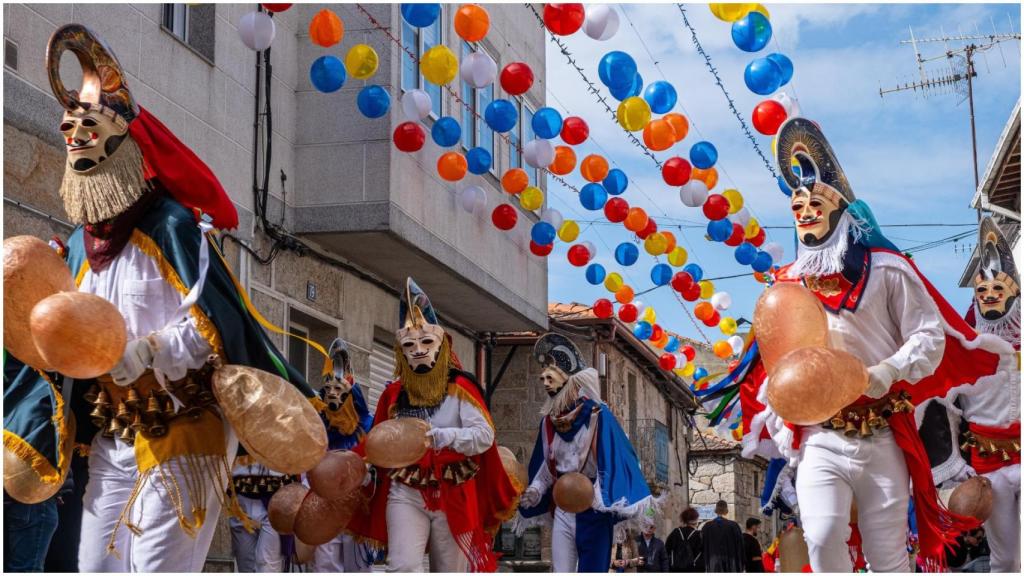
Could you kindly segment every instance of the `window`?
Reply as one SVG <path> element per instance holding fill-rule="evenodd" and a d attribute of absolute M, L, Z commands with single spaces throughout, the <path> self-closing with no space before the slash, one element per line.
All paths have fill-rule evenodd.
<path fill-rule="evenodd" d="M 481 147 L 488 151 L 492 157 L 491 173 L 497 174 L 497 160 L 494 156 L 494 132 L 482 118 L 487 106 L 494 98 L 494 89 L 493 84 L 483 89 L 474 89 L 468 82 L 461 82 L 461 99 L 471 107 L 472 111 L 463 107 L 462 114 L 462 124 L 463 134 L 462 145 L 467 150 L 474 147 Z M 466 58 L 472 53 L 484 50 L 478 46 L 474 46 L 467 42 L 461 42 L 460 61 Z"/>
<path fill-rule="evenodd" d="M 183 41 L 187 42 L 188 36 L 189 11 L 187 4 L 164 4 L 163 9 L 162 24 L 169 32 Z"/>
<path fill-rule="evenodd" d="M 656 480 L 660 483 L 667 484 L 669 480 L 669 431 L 668 426 L 659 422 L 655 422 L 655 474 Z"/>
<path fill-rule="evenodd" d="M 288 360 L 291 365 L 296 368 L 306 381 L 309 382 L 308 349 L 306 342 L 298 338 L 288 337 Z M 299 324 L 291 323 L 289 333 L 309 339 L 309 330 L 305 327 Z"/>
<path fill-rule="evenodd" d="M 404 49 L 402 55 L 402 73 L 401 84 L 403 91 L 422 89 L 430 95 L 432 106 L 432 115 L 438 119 L 442 114 L 442 96 L 441 87 L 427 82 L 419 72 L 417 62 L 410 56 L 410 52 L 416 55 L 417 61 L 429 48 L 442 43 L 442 32 L 441 23 L 444 19 L 442 14 L 431 26 L 420 28 L 415 28 L 402 19 L 402 44 Z"/>
<path fill-rule="evenodd" d="M 395 363 L 393 347 L 378 340 L 374 340 L 370 356 L 370 374 L 369 381 L 366 387 L 366 400 L 371 413 L 375 411 L 378 399 L 386 387 L 394 378 Z"/>
<path fill-rule="evenodd" d="M 521 102 L 521 108 L 520 112 L 522 135 L 522 142 L 525 143 L 537 138 L 532 127 L 532 122 L 534 115 L 534 111 L 525 102 Z M 537 175 L 538 169 L 528 168 L 527 170 L 530 186 L 537 186 Z"/>
<path fill-rule="evenodd" d="M 475 134 L 476 118 L 474 114 L 476 95 L 476 90 L 467 82 L 463 80 L 460 85 L 460 97 L 469 107 L 462 106 L 462 119 L 461 123 L 463 131 L 462 145 L 465 151 L 475 147 Z M 474 51 L 473 47 L 467 42 L 461 42 L 460 58 L 460 62 L 465 61 Z"/>
<path fill-rule="evenodd" d="M 201 57 L 209 63 L 213 63 L 215 50 L 214 49 L 216 9 L 215 4 L 198 4 L 192 5 L 177 3 L 168 3 L 162 5 L 161 27 L 166 31 L 177 38 Z"/>

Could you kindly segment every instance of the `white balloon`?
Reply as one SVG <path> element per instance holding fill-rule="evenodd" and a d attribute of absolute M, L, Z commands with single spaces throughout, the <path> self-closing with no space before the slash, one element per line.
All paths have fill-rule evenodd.
<path fill-rule="evenodd" d="M 460 66 L 460 76 L 462 80 L 477 89 L 485 88 L 493 83 L 497 76 L 497 65 L 491 57 L 482 51 L 470 53 L 466 58 L 464 58 Z"/>
<path fill-rule="evenodd" d="M 715 292 L 711 299 L 711 303 L 714 308 L 721 311 L 727 310 L 731 306 L 732 302 L 730 294 L 726 292 Z"/>
<path fill-rule="evenodd" d="M 475 185 L 470 185 L 458 191 L 457 195 L 457 199 L 462 209 L 471 214 L 477 214 L 481 213 L 486 202 L 486 194 L 483 189 Z"/>
<path fill-rule="evenodd" d="M 798 101 L 784 92 L 781 92 L 771 97 L 783 106 L 787 114 L 787 118 L 791 118 L 800 115 L 801 110 Z"/>
<path fill-rule="evenodd" d="M 592 242 L 588 241 L 583 241 L 585 242 L 580 243 L 585 246 L 588 250 L 589 256 L 588 262 L 592 260 L 596 257 L 597 252 L 596 247 Z"/>
<path fill-rule="evenodd" d="M 555 156 L 555 150 L 553 145 L 549 140 L 541 139 L 535 139 L 526 143 L 523 148 L 524 161 L 533 168 L 545 168 L 553 163 Z"/>
<path fill-rule="evenodd" d="M 564 220 L 563 215 L 557 209 L 551 208 L 547 208 L 542 211 L 541 216 L 541 220 L 550 224 L 557 230 L 560 228 Z"/>
<path fill-rule="evenodd" d="M 749 211 L 745 206 L 735 213 L 728 216 L 728 217 L 732 222 L 742 224 L 740 225 L 746 226 L 752 216 Z"/>
<path fill-rule="evenodd" d="M 680 198 L 683 204 L 689 207 L 699 207 L 703 205 L 708 196 L 708 189 L 705 183 L 696 179 L 691 179 L 689 182 L 680 188 Z"/>
<path fill-rule="evenodd" d="M 267 13 L 261 12 L 253 12 L 245 14 L 241 17 L 238 23 L 237 28 L 239 35 L 244 45 L 250 49 L 256 51 L 260 51 L 265 50 L 271 46 L 276 34 L 276 26 L 273 19 Z"/>
<path fill-rule="evenodd" d="M 769 242 L 763 245 L 762 250 L 768 253 L 772 258 L 773 263 L 781 263 L 784 255 L 784 247 L 775 242 Z"/>
<path fill-rule="evenodd" d="M 744 341 L 742 337 L 738 335 L 734 335 L 727 338 L 727 343 L 732 347 L 733 353 L 738 355 L 743 351 Z"/>
<path fill-rule="evenodd" d="M 584 25 L 584 33 L 589 37 L 596 40 L 603 41 L 611 39 L 618 31 L 620 20 L 618 13 L 610 6 L 603 4 L 596 5 L 588 5 L 585 11 L 586 15 Z"/>
<path fill-rule="evenodd" d="M 431 97 L 426 91 L 415 89 L 404 94 L 401 98 L 401 103 L 404 114 L 408 120 L 417 122 L 422 121 L 427 118 L 431 111 L 432 107 Z"/>

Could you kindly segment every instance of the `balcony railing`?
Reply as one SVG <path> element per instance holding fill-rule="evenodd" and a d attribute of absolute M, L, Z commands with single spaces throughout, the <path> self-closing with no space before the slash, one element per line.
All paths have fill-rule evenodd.
<path fill-rule="evenodd" d="M 637 456 L 646 481 L 653 486 L 667 486 L 669 482 L 669 431 L 666 425 L 655 419 L 635 419 L 624 421 L 624 427 L 630 439 Z"/>

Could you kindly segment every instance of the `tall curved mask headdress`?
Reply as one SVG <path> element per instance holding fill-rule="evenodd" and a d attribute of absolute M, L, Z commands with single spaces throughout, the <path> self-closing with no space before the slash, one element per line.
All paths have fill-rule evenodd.
<path fill-rule="evenodd" d="M 987 217 L 979 224 L 979 268 L 975 280 L 975 301 L 978 311 L 983 318 L 989 320 L 998 320 L 1012 310 L 1020 295 L 1019 277 L 1011 249 L 998 226 L 991 217 Z"/>
<path fill-rule="evenodd" d="M 538 339 L 534 346 L 533 353 L 535 359 L 544 367 L 553 366 L 558 368 L 569 377 L 587 368 L 581 352 L 571 340 L 561 334 L 553 333 L 546 333 Z"/>

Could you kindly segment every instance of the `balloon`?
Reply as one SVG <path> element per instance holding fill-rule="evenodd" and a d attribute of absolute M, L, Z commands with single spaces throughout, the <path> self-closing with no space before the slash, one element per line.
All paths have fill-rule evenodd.
<path fill-rule="evenodd" d="M 961 516 L 972 518 L 984 523 L 990 516 L 993 506 L 993 494 L 990 479 L 984 476 L 973 476 L 955 488 L 949 498 L 948 509 L 952 512 Z"/>
<path fill-rule="evenodd" d="M 401 103 L 404 115 L 408 120 L 416 122 L 426 119 L 430 113 L 432 108 L 432 104 L 430 95 L 426 91 L 416 89 L 406 92 L 401 98 Z"/>
<path fill-rule="evenodd" d="M 780 77 L 779 86 L 786 86 L 792 78 L 794 70 L 792 61 L 786 55 L 779 53 L 773 53 L 765 57 L 777 65 L 781 73 Z"/>
<path fill-rule="evenodd" d="M 685 206 L 692 207 L 702 206 L 708 197 L 708 189 L 705 183 L 699 180 L 691 180 L 680 188 L 680 200 Z"/>
<path fill-rule="evenodd" d="M 391 102 L 389 93 L 382 87 L 378 85 L 368 85 L 361 89 L 357 96 L 357 106 L 360 112 L 365 116 L 372 119 L 382 117 L 389 112 Z"/>
<path fill-rule="evenodd" d="M 589 262 L 591 255 L 587 248 L 581 244 L 577 244 L 570 247 L 567 254 L 568 261 L 574 266 L 579 267 L 586 265 Z"/>
<path fill-rule="evenodd" d="M 782 573 L 800 573 L 810 566 L 809 553 L 802 529 L 798 525 L 786 531 L 780 536 L 778 549 L 779 555 L 778 565 Z"/>
<path fill-rule="evenodd" d="M 729 203 L 721 194 L 712 194 L 707 197 L 702 209 L 705 216 L 711 220 L 718 220 L 728 217 Z"/>
<path fill-rule="evenodd" d="M 341 41 L 344 35 L 344 25 L 341 19 L 330 9 L 322 9 L 310 20 L 309 31 L 309 37 L 313 44 L 323 47 L 329 47 L 334 45 Z"/>
<path fill-rule="evenodd" d="M 743 17 L 751 11 L 756 9 L 757 4 L 753 3 L 710 3 L 709 7 L 713 15 L 722 20 L 728 22 L 734 22 Z"/>
<path fill-rule="evenodd" d="M 564 220 L 561 212 L 556 209 L 549 208 L 542 211 L 541 216 L 541 220 L 550 224 L 557 230 L 560 227 Z"/>
<path fill-rule="evenodd" d="M 459 7 L 454 16 L 453 22 L 456 33 L 459 37 L 468 42 L 477 42 L 483 39 L 488 32 L 490 23 L 489 15 L 485 8 L 477 4 L 464 4 Z"/>
<path fill-rule="evenodd" d="M 548 255 L 552 252 L 553 248 L 553 243 L 543 244 L 537 244 L 535 241 L 531 240 L 529 245 L 531 253 L 532 253 L 538 256 L 544 257 Z"/>
<path fill-rule="evenodd" d="M 596 154 L 592 154 L 585 157 L 581 163 L 580 170 L 582 177 L 589 182 L 594 183 L 600 182 L 608 175 L 609 167 L 607 160 L 601 156 Z"/>
<path fill-rule="evenodd" d="M 648 103 L 652 111 L 657 114 L 664 114 L 670 112 L 677 102 L 677 94 L 675 89 L 668 81 L 656 81 L 648 85 L 644 92 L 644 98 Z"/>
<path fill-rule="evenodd" d="M 557 137 L 561 130 L 563 121 L 560 113 L 553 108 L 547 107 L 543 107 L 536 111 L 531 122 L 531 126 L 537 138 L 550 139 Z"/>
<path fill-rule="evenodd" d="M 690 180 L 692 169 L 690 162 L 680 157 L 676 156 L 668 159 L 662 164 L 662 173 L 663 179 L 669 186 L 685 186 Z"/>
<path fill-rule="evenodd" d="M 707 377 L 708 373 L 705 368 L 701 367 L 696 369 L 693 374 L 693 377 L 695 381 L 701 380 Z"/>
<path fill-rule="evenodd" d="M 547 222 L 540 221 L 533 224 L 531 231 L 531 240 L 539 245 L 547 245 L 552 244 L 556 236 L 556 228 Z"/>
<path fill-rule="evenodd" d="M 610 292 L 616 292 L 623 284 L 623 280 L 621 275 L 616 272 L 612 272 L 606 276 L 604 284 L 605 288 Z"/>
<path fill-rule="evenodd" d="M 720 316 L 717 311 L 713 311 L 711 315 L 707 318 L 703 320 L 704 325 L 708 327 L 714 327 L 718 325 L 720 321 Z"/>
<path fill-rule="evenodd" d="M 596 317 L 604 319 L 613 317 L 614 312 L 612 302 L 605 298 L 600 298 L 593 303 L 593 311 Z"/>
<path fill-rule="evenodd" d="M 500 75 L 500 82 L 503 89 L 510 95 L 519 95 L 528 91 L 534 83 L 534 75 L 532 70 L 526 63 L 520 62 L 512 62 L 503 68 Z"/>
<path fill-rule="evenodd" d="M 624 285 L 616 291 L 615 296 L 616 300 L 622 304 L 628 304 L 633 300 L 634 296 L 634 292 L 632 288 L 628 285 Z"/>
<path fill-rule="evenodd" d="M 425 79 L 429 82 L 438 85 L 445 85 L 455 79 L 459 71 L 459 63 L 455 55 L 446 45 L 436 45 L 427 50 L 420 58 L 420 70 Z"/>
<path fill-rule="evenodd" d="M 674 234 L 666 230 L 667 231 L 661 231 L 661 235 L 665 238 L 666 242 L 666 247 L 662 254 L 669 254 L 675 250 L 677 242 Z"/>
<path fill-rule="evenodd" d="M 605 268 L 601 265 L 597 263 L 593 263 L 588 266 L 585 272 L 586 281 L 593 285 L 598 285 L 604 282 L 606 274 Z"/>
<path fill-rule="evenodd" d="M 620 103 L 617 110 L 616 117 L 620 125 L 630 132 L 641 130 L 650 122 L 651 116 L 651 111 L 649 106 L 645 100 L 636 96 L 631 96 Z"/>
<path fill-rule="evenodd" d="M 693 283 L 694 285 L 693 279 L 687 272 L 676 272 L 671 281 L 671 285 L 674 290 L 681 293 L 687 290 Z"/>
<path fill-rule="evenodd" d="M 670 123 L 673 128 L 677 142 L 682 141 L 687 135 L 689 126 L 688 121 L 682 114 L 676 113 L 668 113 L 662 119 Z"/>
<path fill-rule="evenodd" d="M 676 356 L 670 353 L 665 353 L 659 356 L 659 366 L 664 370 L 669 371 L 673 370 L 676 366 Z"/>
<path fill-rule="evenodd" d="M 548 168 L 554 174 L 562 176 L 570 174 L 575 169 L 576 163 L 576 155 L 572 148 L 568 146 L 559 145 L 554 148 L 555 155 L 554 160 Z"/>
<path fill-rule="evenodd" d="M 430 427 L 426 421 L 416 418 L 398 418 L 375 423 L 365 439 L 366 460 L 376 466 L 383 468 L 400 468 L 417 462 L 431 446 L 431 440 L 426 434 Z"/>
<path fill-rule="evenodd" d="M 771 38 L 772 28 L 769 19 L 759 12 L 750 12 L 745 16 L 732 24 L 732 38 L 736 46 L 745 52 L 757 52 L 764 48 Z"/>
<path fill-rule="evenodd" d="M 316 89 L 322 92 L 329 93 L 336 91 L 344 85 L 346 78 L 346 72 L 343 63 L 337 58 L 333 56 L 327 55 L 316 59 L 311 66 L 310 73 L 310 78 L 311 82 Z"/>
<path fill-rule="evenodd" d="M 729 215 L 730 221 L 731 219 L 734 223 L 738 223 L 742 226 L 745 226 L 749 221 L 751 217 L 750 213 L 748 209 L 744 207 L 735 213 Z"/>
<path fill-rule="evenodd" d="M 784 92 L 781 92 L 772 96 L 772 99 L 780 103 L 783 107 L 786 113 L 787 117 L 799 116 L 801 115 L 799 103 Z M 774 156 L 776 151 L 775 137 L 773 138 L 772 149 Z"/>
<path fill-rule="evenodd" d="M 663 119 L 656 119 L 649 122 L 643 129 L 643 143 L 650 149 L 654 151 L 663 151 L 669 149 L 676 141 L 674 130 L 669 122 Z"/>
<path fill-rule="evenodd" d="M 750 218 L 744 227 L 744 235 L 747 239 L 751 238 L 756 235 L 760 231 L 760 227 L 756 219 L 757 218 Z"/>
<path fill-rule="evenodd" d="M 669 340 L 665 347 L 666 352 L 676 352 L 679 348 L 680 342 L 677 336 L 673 335 L 669 337 Z"/>
<path fill-rule="evenodd" d="M 727 342 L 729 343 L 732 348 L 734 354 L 739 355 L 743 350 L 745 344 L 743 338 L 738 335 L 733 335 L 728 338 Z"/>
<path fill-rule="evenodd" d="M 705 170 L 697 168 L 693 168 L 691 172 L 691 179 L 695 179 L 704 182 L 709 190 L 713 189 L 717 183 L 718 179 L 718 174 L 716 169 L 713 167 Z"/>
<path fill-rule="evenodd" d="M 460 190 L 457 194 L 457 199 L 462 209 L 469 213 L 474 214 L 481 210 L 486 203 L 486 195 L 483 189 L 475 185 L 470 185 Z"/>
<path fill-rule="evenodd" d="M 757 131 L 765 135 L 775 135 L 781 125 L 786 119 L 786 111 L 782 104 L 775 100 L 764 100 L 757 105 L 752 114 L 752 123 Z"/>
<path fill-rule="evenodd" d="M 730 221 L 732 228 L 730 236 L 724 242 L 727 246 L 736 247 L 743 243 L 744 239 L 744 229 L 742 225 L 738 223 Z"/>
<path fill-rule="evenodd" d="M 604 204 L 604 211 L 606 218 L 609 222 L 616 223 L 623 222 L 628 215 L 630 206 L 627 201 L 618 197 L 612 197 Z"/>
<path fill-rule="evenodd" d="M 495 131 L 501 133 L 507 132 L 514 128 L 518 120 L 518 114 L 515 104 L 505 99 L 497 99 L 489 103 L 486 108 L 484 116 L 486 124 Z"/>
<path fill-rule="evenodd" d="M 670 266 L 663 263 L 657 263 L 651 270 L 651 279 L 654 284 L 658 286 L 666 285 L 671 281 L 673 274 Z"/>
<path fill-rule="evenodd" d="M 556 481 L 552 492 L 554 501 L 557 506 L 566 512 L 573 514 L 581 513 L 590 509 L 594 499 L 594 487 L 590 480 L 580 472 L 571 472 L 563 475 Z M 546 3 L 545 14 L 547 14 L 547 8 L 554 5 Z M 571 5 L 580 7 L 582 19 L 582 5 Z M 564 4 L 555 6 L 568 6 Z"/>
<path fill-rule="evenodd" d="M 736 320 L 730 317 L 726 317 L 721 319 L 719 323 L 719 328 L 724 334 L 728 335 L 732 335 L 736 332 L 737 328 Z"/>
<path fill-rule="evenodd" d="M 565 143 L 571 145 L 577 145 L 583 143 L 589 137 L 589 128 L 587 124 L 582 118 L 574 116 L 566 117 L 563 123 L 562 130 L 560 136 Z"/>
<path fill-rule="evenodd" d="M 709 299 L 713 296 L 714 292 L 714 284 L 709 280 L 702 280 L 698 282 L 698 284 L 701 290 L 700 297 L 703 299 Z"/>
<path fill-rule="evenodd" d="M 635 263 L 639 256 L 639 251 L 635 244 L 624 242 L 618 245 L 615 250 L 614 255 L 616 262 L 623 266 L 630 266 Z"/>
<path fill-rule="evenodd" d="M 651 306 L 648 305 L 643 307 L 643 311 L 641 315 L 642 319 L 653 325 L 656 320 L 656 314 L 655 309 Z M 639 300 L 636 304 L 639 305 Z"/>
<path fill-rule="evenodd" d="M 277 13 L 283 12 L 288 10 L 293 4 L 291 3 L 260 3 L 268 12 Z"/>
<path fill-rule="evenodd" d="M 828 324 L 822 304 L 809 290 L 797 283 L 777 283 L 765 291 L 759 298 L 755 307 L 753 323 L 757 332 L 760 352 L 767 371 L 771 372 L 782 356 L 793 350 L 806 347 L 825 347 L 828 341 Z"/>
<path fill-rule="evenodd" d="M 607 194 L 603 187 L 599 184 L 592 182 L 585 185 L 581 190 L 579 194 L 580 201 L 583 206 L 589 210 L 600 210 L 604 205 L 607 199 Z"/>
<path fill-rule="evenodd" d="M 763 247 L 763 251 L 769 254 L 774 262 L 778 262 L 781 261 L 784 255 L 784 248 L 780 244 L 773 242 L 768 242 Z"/>
<path fill-rule="evenodd" d="M 366 467 L 361 457 L 353 452 L 349 451 L 340 451 L 336 452 L 327 452 L 322 459 L 308 474 L 310 488 L 320 496 L 331 501 L 339 500 L 347 496 L 353 491 L 360 487 L 366 473 Z"/>
<path fill-rule="evenodd" d="M 251 12 L 242 16 L 239 21 L 237 27 L 240 38 L 245 46 L 251 50 L 258 51 L 265 50 L 270 47 L 276 35 L 276 26 L 273 19 L 268 14 L 260 12 Z"/>
<path fill-rule="evenodd" d="M 393 141 L 397 149 L 404 152 L 415 152 L 422 148 L 426 138 L 426 134 L 421 125 L 414 122 L 405 122 L 397 126 L 393 134 Z"/>
<path fill-rule="evenodd" d="M 751 265 L 752 269 L 758 272 L 766 272 L 771 268 L 773 261 L 770 255 L 766 252 L 762 251 L 758 251 Z"/>
<path fill-rule="evenodd" d="M 709 142 L 705 141 L 701 141 L 696 143 L 691 147 L 689 155 L 690 161 L 694 167 L 704 170 L 710 168 L 716 163 L 718 155 L 715 146 Z"/>
<path fill-rule="evenodd" d="M 698 282 L 703 279 L 703 271 L 701 267 L 695 263 L 690 263 L 683 267 L 683 271 L 688 273 L 692 277 L 694 282 Z"/>
<path fill-rule="evenodd" d="M 676 246 L 668 255 L 668 260 L 671 265 L 677 267 L 682 266 L 685 264 L 688 257 L 687 251 L 682 246 Z"/>
<path fill-rule="evenodd" d="M 512 168 L 505 172 L 501 179 L 502 188 L 509 194 L 520 194 L 529 184 L 529 178 L 527 174 L 523 169 L 517 168 Z"/>
<path fill-rule="evenodd" d="M 776 91 L 782 84 L 782 79 L 783 73 L 778 64 L 774 61 L 768 58 L 759 58 L 752 61 L 746 66 L 744 74 L 744 81 L 748 89 L 755 94 L 764 95 L 769 95 Z"/>
<path fill-rule="evenodd" d="M 728 219 L 722 218 L 724 219 L 710 221 L 707 226 L 707 233 L 711 240 L 718 242 L 722 242 L 731 236 L 733 224 Z"/>
<path fill-rule="evenodd" d="M 68 267 L 60 256 L 44 241 L 36 237 L 24 235 L 9 237 L 3 241 L 4 307 L 4 347 L 21 361 L 35 368 L 49 370 L 31 338 L 30 319 L 34 306 L 47 297 L 62 292 L 74 292 L 76 288 Z"/>
<path fill-rule="evenodd" d="M 732 302 L 730 294 L 726 292 L 717 292 L 712 295 L 711 299 L 711 303 L 714 308 L 721 311 L 727 310 L 731 306 Z"/>
<path fill-rule="evenodd" d="M 536 168 L 544 168 L 551 164 L 555 158 L 555 152 L 554 147 L 549 140 L 541 139 L 533 139 L 526 143 L 523 148 L 523 157 L 525 162 L 530 166 Z"/>
<path fill-rule="evenodd" d="M 632 84 L 620 86 L 609 87 L 609 91 L 615 99 L 621 101 L 634 96 L 638 96 L 641 94 L 643 87 L 643 80 L 641 75 L 638 72 L 633 78 Z"/>
<path fill-rule="evenodd" d="M 491 154 L 487 149 L 480 147 L 476 147 L 469 150 L 466 154 L 466 158 L 469 172 L 473 174 L 481 175 L 489 172 L 492 165 L 492 158 Z"/>
<path fill-rule="evenodd" d="M 620 195 L 625 191 L 628 185 L 628 177 L 623 171 L 617 168 L 613 168 L 608 173 L 602 183 L 608 193 L 612 195 Z"/>
<path fill-rule="evenodd" d="M 558 235 L 560 240 L 567 243 L 575 241 L 579 234 L 580 230 L 578 223 L 573 220 L 565 220 L 558 228 Z"/>
<path fill-rule="evenodd" d="M 714 308 L 710 303 L 706 302 L 699 302 L 694 308 L 693 313 L 696 318 L 703 321 L 711 317 L 715 312 Z"/>
<path fill-rule="evenodd" d="M 743 208 L 744 202 L 742 195 L 738 190 L 732 189 L 727 189 L 721 195 L 725 197 L 729 204 L 729 214 L 734 214 Z"/>
<path fill-rule="evenodd" d="M 403 18 L 409 25 L 420 28 L 432 25 L 438 19 L 441 9 L 441 4 L 425 3 L 402 3 L 400 11 Z"/>
<path fill-rule="evenodd" d="M 648 217 L 646 225 L 640 231 L 636 232 L 637 236 L 642 239 L 646 239 L 650 235 L 657 231 L 657 226 L 656 222 L 652 217 Z"/>
<path fill-rule="evenodd" d="M 651 337 L 652 331 L 653 333 L 652 325 L 646 321 L 639 321 L 635 326 L 633 330 L 634 336 L 641 340 L 646 340 Z"/>
<path fill-rule="evenodd" d="M 127 342 L 127 334 L 124 318 L 115 306 L 99 296 L 83 292 L 67 291 L 58 291 L 39 300 L 32 308 L 28 318 L 28 326 L 32 341 L 42 360 L 41 365 L 72 378 L 90 379 L 110 372 L 124 355 Z"/>
<path fill-rule="evenodd" d="M 444 180 L 453 182 L 461 180 L 465 175 L 467 171 L 467 162 L 465 158 L 462 154 L 455 152 L 448 152 L 440 156 L 437 162 L 437 169 L 438 173 Z"/>
<path fill-rule="evenodd" d="M 611 39 L 617 32 L 620 23 L 620 19 L 618 13 L 611 6 L 599 4 L 588 6 L 586 12 L 585 21 L 583 27 L 584 33 L 589 37 L 595 40 L 604 41 Z"/>
<path fill-rule="evenodd" d="M 504 203 L 497 206 L 492 212 L 492 221 L 495 226 L 502 230 L 511 230 L 515 225 L 518 218 L 518 214 L 516 210 L 511 204 Z"/>
<path fill-rule="evenodd" d="M 633 87 L 637 71 L 637 65 L 633 58 L 627 53 L 620 51 L 612 51 L 604 55 L 599 62 L 598 71 L 599 78 L 604 85 L 610 88 L 618 88 Z"/>
<path fill-rule="evenodd" d="M 267 506 L 268 518 L 271 525 L 279 534 L 288 535 L 293 534 L 295 519 L 299 509 L 310 489 L 297 481 L 280 487 L 272 496 Z"/>
<path fill-rule="evenodd" d="M 713 346 L 713 351 L 716 356 L 723 359 L 729 358 L 733 354 L 732 347 L 726 341 L 722 340 L 716 342 Z"/>
<path fill-rule="evenodd" d="M 776 413 L 787 422 L 805 426 L 822 423 L 853 402 L 863 394 L 868 384 L 868 373 L 862 361 L 847 352 L 815 346 L 810 346 L 794 350 L 783 356 L 769 373 L 767 393 L 768 400 Z M 763 335 L 759 333 L 759 345 Z"/>
<path fill-rule="evenodd" d="M 639 207 L 631 207 L 624 222 L 626 229 L 634 232 L 638 232 L 644 229 L 647 225 L 649 221 L 649 217 L 643 209 Z"/>
<path fill-rule="evenodd" d="M 537 210 L 543 206 L 544 195 L 540 188 L 533 186 L 528 186 L 519 196 L 519 201 L 522 208 L 531 211 Z"/>
<path fill-rule="evenodd" d="M 493 84 L 497 75 L 497 66 L 494 60 L 486 53 L 481 51 L 471 53 L 464 57 L 460 67 L 460 79 L 474 88 L 481 89 Z"/>
<path fill-rule="evenodd" d="M 656 232 L 649 235 L 645 238 L 644 245 L 645 250 L 652 256 L 657 256 L 663 254 L 667 245 L 667 241 L 661 233 Z"/>
<path fill-rule="evenodd" d="M 678 373 L 682 376 L 686 377 L 690 377 L 694 375 L 695 371 L 695 365 L 691 362 L 686 362 L 682 368 L 678 369 Z"/>
<path fill-rule="evenodd" d="M 357 79 L 364 80 L 369 78 L 375 74 L 379 65 L 379 57 L 375 50 L 370 46 L 366 44 L 357 44 L 350 48 L 346 55 L 345 62 L 346 68 L 349 74 Z"/>
<path fill-rule="evenodd" d="M 562 36 L 571 35 L 581 28 L 583 24 L 585 16 L 583 4 L 548 3 L 544 5 L 543 20 L 545 25 L 552 34 Z"/>
<path fill-rule="evenodd" d="M 738 263 L 745 266 L 752 264 L 755 259 L 757 254 L 757 250 L 754 246 L 747 242 L 742 242 L 736 249 L 734 253 L 735 258 Z"/>
<path fill-rule="evenodd" d="M 431 130 L 432 138 L 437 145 L 441 147 L 450 147 L 456 145 L 460 140 L 462 131 L 458 121 L 454 118 L 449 116 L 445 116 L 438 119 L 434 124 Z"/>

